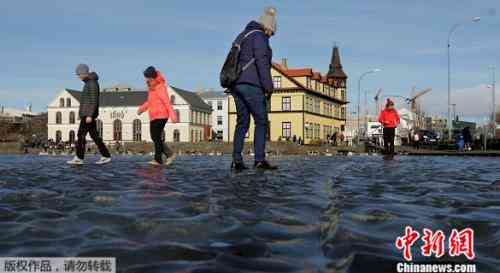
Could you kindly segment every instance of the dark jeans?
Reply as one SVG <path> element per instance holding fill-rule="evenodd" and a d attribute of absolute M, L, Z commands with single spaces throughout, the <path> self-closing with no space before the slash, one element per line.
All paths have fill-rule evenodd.
<path fill-rule="evenodd" d="M 268 125 L 267 100 L 262 89 L 251 85 L 241 84 L 235 87 L 232 91 L 236 106 L 237 114 L 237 122 L 234 134 L 233 151 L 233 160 L 236 162 L 243 162 L 242 153 L 244 145 L 245 137 L 248 131 L 250 123 L 250 115 L 252 116 L 255 124 L 254 139 L 254 143 L 255 161 L 265 161 L 265 153 L 266 137 Z"/>
<path fill-rule="evenodd" d="M 384 154 L 389 155 L 390 155 L 394 154 L 394 146 L 395 132 L 395 128 L 383 128 L 384 146 Z"/>
<path fill-rule="evenodd" d="M 92 139 L 98 147 L 99 151 L 103 157 L 111 157 L 110 153 L 100 137 L 99 136 L 95 119 L 93 119 L 91 123 L 86 123 L 85 118 L 81 118 L 81 120 L 78 132 L 78 139 L 76 145 L 76 153 L 77 157 L 83 160 L 85 155 L 86 138 L 87 132 L 91 137 Z"/>
<path fill-rule="evenodd" d="M 162 155 L 164 154 L 168 157 L 167 158 L 172 156 L 174 154 L 164 142 L 164 140 L 162 137 L 162 133 L 167 122 L 167 119 L 158 119 L 150 122 L 150 134 L 152 139 L 154 143 L 155 153 L 155 161 L 156 161 L 161 164 L 163 163 Z"/>

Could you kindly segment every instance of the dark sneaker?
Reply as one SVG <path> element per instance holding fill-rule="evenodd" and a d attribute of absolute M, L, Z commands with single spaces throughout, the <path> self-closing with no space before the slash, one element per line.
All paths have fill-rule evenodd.
<path fill-rule="evenodd" d="M 265 161 L 261 161 L 259 162 L 255 162 L 254 167 L 255 169 L 266 170 L 276 170 L 279 168 L 276 166 L 270 165 L 269 162 Z"/>
<path fill-rule="evenodd" d="M 246 170 L 248 169 L 243 162 L 235 162 L 233 161 L 231 165 L 231 169 L 237 171 L 241 171 Z"/>

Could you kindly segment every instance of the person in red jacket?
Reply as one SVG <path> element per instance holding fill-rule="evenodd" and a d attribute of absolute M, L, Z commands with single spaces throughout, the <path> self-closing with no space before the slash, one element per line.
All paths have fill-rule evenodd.
<path fill-rule="evenodd" d="M 167 89 L 167 85 L 166 81 L 159 71 L 157 71 L 152 65 L 144 71 L 145 80 L 149 90 L 148 93 L 148 99 L 138 110 L 138 115 L 141 115 L 144 111 L 149 111 L 150 127 L 150 134 L 154 143 L 155 151 L 155 159 L 149 163 L 153 165 L 162 165 L 163 163 L 162 155 L 165 154 L 167 158 L 166 165 L 170 165 L 175 158 L 175 156 L 166 144 L 162 138 L 162 133 L 169 118 L 173 123 L 177 123 L 177 116 L 171 105 Z"/>
<path fill-rule="evenodd" d="M 394 147 L 395 131 L 396 127 L 400 124 L 400 119 L 399 115 L 397 111 L 394 107 L 394 102 L 388 98 L 385 109 L 381 111 L 378 121 L 382 124 L 383 128 L 384 146 L 384 152 L 386 155 L 390 155 L 394 154 Z"/>

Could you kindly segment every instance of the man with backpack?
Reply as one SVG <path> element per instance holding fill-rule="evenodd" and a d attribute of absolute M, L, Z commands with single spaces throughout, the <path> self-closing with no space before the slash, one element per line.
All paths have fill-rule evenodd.
<path fill-rule="evenodd" d="M 265 158 L 266 137 L 268 126 L 267 101 L 273 90 L 273 83 L 271 75 L 272 57 L 272 51 L 269 44 L 269 38 L 275 34 L 277 28 L 276 15 L 276 8 L 268 7 L 257 21 L 251 21 L 236 39 L 223 67 L 221 74 L 221 85 L 229 89 L 235 101 L 237 113 L 237 123 L 234 135 L 232 169 L 239 171 L 247 169 L 243 161 L 242 154 L 245 137 L 249 128 L 251 115 L 255 121 L 254 143 L 255 159 L 254 168 L 264 170 L 274 170 L 278 168 L 268 163 Z"/>

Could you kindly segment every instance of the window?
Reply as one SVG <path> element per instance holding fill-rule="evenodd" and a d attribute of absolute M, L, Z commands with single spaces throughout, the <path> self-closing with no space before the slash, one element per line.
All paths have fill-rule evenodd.
<path fill-rule="evenodd" d="M 176 99 L 174 95 L 171 95 L 170 100 L 170 102 L 173 106 L 175 103 L 175 99 Z"/>
<path fill-rule="evenodd" d="M 273 82 L 274 88 L 279 89 L 277 88 L 281 88 L 282 84 L 282 77 L 280 76 L 273 76 Z"/>
<path fill-rule="evenodd" d="M 291 97 L 282 97 L 282 111 L 291 111 Z"/>
<path fill-rule="evenodd" d="M 56 135 L 55 139 L 56 143 L 57 143 L 61 142 L 62 138 L 62 132 L 58 130 L 57 132 L 56 130 Z"/>
<path fill-rule="evenodd" d="M 311 87 L 311 78 L 310 77 L 306 77 L 306 87 L 310 89 Z"/>
<path fill-rule="evenodd" d="M 66 100 L 66 107 L 71 107 L 71 100 L 72 99 L 68 98 Z"/>
<path fill-rule="evenodd" d="M 97 119 L 96 122 L 96 126 L 99 138 L 103 139 L 103 124 L 101 120 Z"/>
<path fill-rule="evenodd" d="M 217 116 L 217 125 L 223 125 L 223 116 Z"/>
<path fill-rule="evenodd" d="M 56 112 L 56 124 L 62 124 L 62 113 L 60 112 Z"/>
<path fill-rule="evenodd" d="M 282 136 L 285 138 L 290 138 L 291 136 L 291 122 L 282 122 Z"/>
<path fill-rule="evenodd" d="M 308 123 L 306 123 L 305 126 L 305 138 L 307 139 L 311 139 L 312 137 L 312 124 Z"/>
<path fill-rule="evenodd" d="M 121 141 L 122 139 L 122 122 L 119 120 L 115 120 L 113 123 L 113 140 L 116 141 Z"/>
<path fill-rule="evenodd" d="M 321 113 L 320 110 L 321 106 L 320 108 L 320 101 L 319 99 L 315 99 L 314 102 L 314 112 L 317 113 Z"/>
<path fill-rule="evenodd" d="M 180 142 L 180 133 L 178 129 L 175 129 L 173 133 L 173 141 L 176 142 Z"/>
<path fill-rule="evenodd" d="M 72 129 L 69 133 L 69 141 L 70 143 L 74 143 L 75 141 L 75 133 Z"/>
<path fill-rule="evenodd" d="M 70 112 L 69 117 L 69 123 L 71 124 L 75 124 L 75 114 L 74 112 Z"/>
<path fill-rule="evenodd" d="M 346 95 L 345 90 L 342 90 L 341 93 L 341 98 L 344 102 L 346 99 Z"/>
<path fill-rule="evenodd" d="M 177 121 L 180 122 L 181 122 L 181 119 L 179 110 L 174 110 L 175 114 L 177 118 Z"/>
<path fill-rule="evenodd" d="M 223 102 L 221 101 L 217 101 L 217 110 L 223 110 Z"/>
<path fill-rule="evenodd" d="M 64 98 L 61 98 L 59 102 L 59 107 L 62 107 L 60 108 L 64 107 L 65 103 L 65 102 Z"/>
<path fill-rule="evenodd" d="M 343 106 L 341 109 L 341 117 L 339 118 L 344 119 L 346 118 L 345 108 Z"/>
<path fill-rule="evenodd" d="M 315 90 L 318 91 L 320 90 L 320 86 L 318 81 L 315 81 Z"/>
<path fill-rule="evenodd" d="M 133 141 L 137 141 L 136 142 L 142 141 L 142 125 L 140 120 L 139 119 L 135 119 L 133 122 Z"/>

